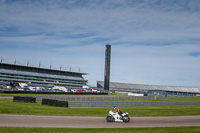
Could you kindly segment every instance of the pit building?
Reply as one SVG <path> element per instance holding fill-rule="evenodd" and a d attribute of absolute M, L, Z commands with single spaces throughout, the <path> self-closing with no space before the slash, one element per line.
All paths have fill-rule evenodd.
<path fill-rule="evenodd" d="M 174 95 L 191 96 L 200 96 L 200 90 L 198 88 L 194 87 L 188 87 L 172 86 L 168 86 L 152 85 L 138 84 L 122 83 L 114 82 L 110 82 L 109 89 L 110 91 L 119 92 L 130 92 L 139 94 L 143 94 L 162 95 Z M 103 88 L 104 86 L 104 82 L 102 81 L 97 81 L 97 88 Z"/>

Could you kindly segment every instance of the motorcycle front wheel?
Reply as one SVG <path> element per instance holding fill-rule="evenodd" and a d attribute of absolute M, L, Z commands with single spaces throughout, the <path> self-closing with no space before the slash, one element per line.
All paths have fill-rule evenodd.
<path fill-rule="evenodd" d="M 127 117 L 123 119 L 123 122 L 128 123 L 130 122 L 130 118 L 128 117 Z"/>

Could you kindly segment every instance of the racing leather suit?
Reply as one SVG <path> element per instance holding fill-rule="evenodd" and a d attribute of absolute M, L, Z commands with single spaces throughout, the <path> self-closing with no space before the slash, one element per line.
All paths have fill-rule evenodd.
<path fill-rule="evenodd" d="M 118 112 L 118 113 L 121 117 L 122 118 L 123 118 L 122 113 L 118 108 L 114 111 Z"/>

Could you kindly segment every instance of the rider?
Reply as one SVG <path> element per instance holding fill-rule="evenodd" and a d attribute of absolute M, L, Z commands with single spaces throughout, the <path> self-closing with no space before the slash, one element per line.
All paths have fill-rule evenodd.
<path fill-rule="evenodd" d="M 122 117 L 123 117 L 122 114 L 123 113 L 119 110 L 120 109 L 115 106 L 113 106 L 113 110 L 116 112 L 118 112 L 118 114 Z"/>

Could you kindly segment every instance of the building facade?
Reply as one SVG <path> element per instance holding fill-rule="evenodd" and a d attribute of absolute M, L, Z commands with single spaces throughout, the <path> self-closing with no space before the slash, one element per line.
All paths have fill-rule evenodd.
<path fill-rule="evenodd" d="M 116 91 L 127 92 L 131 92 L 140 94 L 144 94 L 161 95 L 174 95 L 191 96 L 200 96 L 200 90 L 198 88 L 192 87 L 186 87 L 172 86 L 168 86 L 152 85 L 138 84 L 122 83 L 114 82 L 110 82 L 110 91 Z M 102 81 L 97 81 L 97 88 L 103 88 L 104 84 L 104 82 Z"/>

